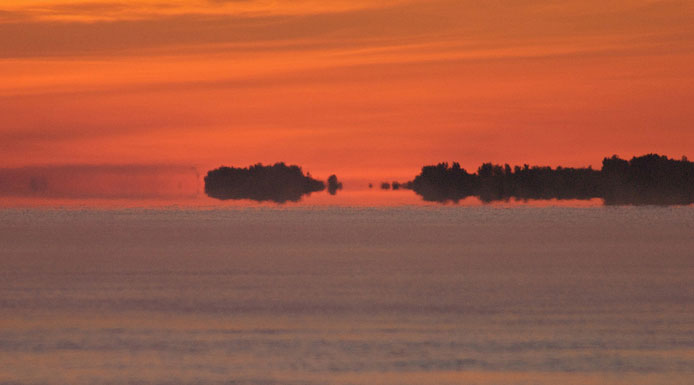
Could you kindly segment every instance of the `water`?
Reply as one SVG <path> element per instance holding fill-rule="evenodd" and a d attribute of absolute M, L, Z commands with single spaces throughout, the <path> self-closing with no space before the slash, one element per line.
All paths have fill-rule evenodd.
<path fill-rule="evenodd" d="M 694 207 L 617 207 L 393 207 L 389 208 L 305 207 L 285 209 L 264 207 L 211 209 L 3 209 L 0 218 L 0 384 L 456 384 L 692 384 L 694 374 Z"/>

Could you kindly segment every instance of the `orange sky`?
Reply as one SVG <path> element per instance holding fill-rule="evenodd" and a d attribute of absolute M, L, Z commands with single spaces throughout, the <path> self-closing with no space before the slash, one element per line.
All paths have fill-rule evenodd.
<path fill-rule="evenodd" d="M 117 0 L 17 0 L 0 2 L 0 159 L 3 167 L 56 164 L 172 164 L 198 167 L 201 172 L 221 164 L 243 166 L 257 162 L 284 161 L 299 164 L 321 178 L 335 172 L 345 178 L 365 177 L 412 178 L 423 164 L 456 160 L 472 171 L 483 161 L 579 166 L 600 163 L 603 156 L 615 153 L 627 157 L 648 152 L 694 156 L 694 1 L 617 0 L 509 1 L 448 0 L 325 1 L 313 0 L 199 0 L 195 1 Z"/>

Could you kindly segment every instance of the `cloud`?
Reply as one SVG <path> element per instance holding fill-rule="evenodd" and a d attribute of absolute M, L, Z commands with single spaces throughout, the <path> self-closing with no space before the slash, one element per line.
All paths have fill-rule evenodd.
<path fill-rule="evenodd" d="M 250 10 L 233 12 L 235 2 L 228 8 L 209 7 L 185 8 L 169 6 L 173 11 L 143 11 L 135 16 L 124 15 L 107 20 L 78 21 L 46 20 L 27 17 L 30 12 L 25 9 L 4 12 L 4 17 L 16 21 L 0 23 L 0 58 L 159 55 L 165 52 L 177 55 L 239 52 L 251 54 L 260 51 L 297 51 L 319 49 L 327 52 L 363 48 L 392 48 L 417 45 L 428 47 L 435 43 L 444 51 L 464 53 L 472 46 L 492 50 L 528 47 L 545 47 L 550 51 L 597 43 L 601 46 L 611 45 L 616 48 L 627 40 L 633 46 L 644 40 L 647 45 L 667 43 L 672 48 L 672 36 L 677 36 L 681 45 L 694 38 L 694 29 L 686 16 L 694 7 L 680 2 L 637 2 L 608 6 L 585 5 L 581 2 L 496 2 L 438 0 L 423 2 L 388 2 L 369 7 L 357 1 L 353 7 L 346 6 L 350 2 L 330 2 L 333 7 L 321 7 L 310 1 L 299 2 L 296 7 L 272 6 L 261 1 L 248 1 Z M 123 3 L 92 3 L 56 4 L 47 8 L 53 13 L 82 12 L 107 15 L 123 9 Z"/>

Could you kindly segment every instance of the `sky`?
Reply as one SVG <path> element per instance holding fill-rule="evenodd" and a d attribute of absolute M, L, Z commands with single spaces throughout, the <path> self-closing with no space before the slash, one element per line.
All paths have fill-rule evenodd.
<path fill-rule="evenodd" d="M 343 178 L 407 178 L 417 174 L 422 165 L 454 160 L 473 172 L 481 162 L 599 167 L 602 157 L 615 154 L 625 157 L 655 152 L 675 157 L 694 156 L 694 1 L 514 0 L 353 0 L 347 1 L 289 0 L 0 0 L 0 167 L 109 167 L 131 165 L 194 168 L 202 172 L 222 164 L 235 166 L 282 161 L 299 165 L 318 177 L 336 173 Z"/>

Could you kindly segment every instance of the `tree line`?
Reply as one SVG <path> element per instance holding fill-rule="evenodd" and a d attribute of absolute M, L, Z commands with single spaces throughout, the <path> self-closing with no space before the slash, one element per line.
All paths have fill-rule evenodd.
<path fill-rule="evenodd" d="M 470 173 L 455 162 L 424 166 L 414 180 L 404 183 L 394 182 L 381 184 L 382 189 L 411 189 L 426 201 L 443 202 L 455 202 L 474 196 L 485 202 L 490 202 L 514 199 L 523 200 L 573 199 L 582 200 L 600 198 L 608 205 L 621 205 L 626 204 L 685 205 L 694 203 L 694 164 L 685 157 L 678 160 L 655 154 L 649 154 L 626 160 L 615 156 L 603 158 L 602 169 L 585 168 L 530 166 L 515 166 L 484 163 L 474 173 Z M 280 163 L 266 166 L 259 163 L 246 168 L 222 167 L 209 171 L 205 177 L 205 191 L 208 196 L 219 199 L 247 199 L 279 202 L 298 201 L 305 195 L 326 189 L 326 183 L 311 177 L 310 173 L 304 174 L 299 166 Z M 333 195 L 343 187 L 334 174 L 327 179 L 327 191 Z"/>
<path fill-rule="evenodd" d="M 595 170 L 590 167 L 580 168 L 528 166 L 514 166 L 485 163 L 478 168 L 476 173 L 469 173 L 457 163 L 440 163 L 436 165 L 424 166 L 419 174 L 412 181 L 402 184 L 402 187 L 411 189 L 428 201 L 445 202 L 455 202 L 473 195 L 486 202 L 514 199 L 526 200 L 535 199 L 577 199 L 582 200 L 602 198 L 607 205 L 630 204 L 694 204 L 694 163 L 684 158 L 677 160 L 656 154 L 647 154 L 627 161 L 616 156 L 604 158 L 601 170 Z"/>

